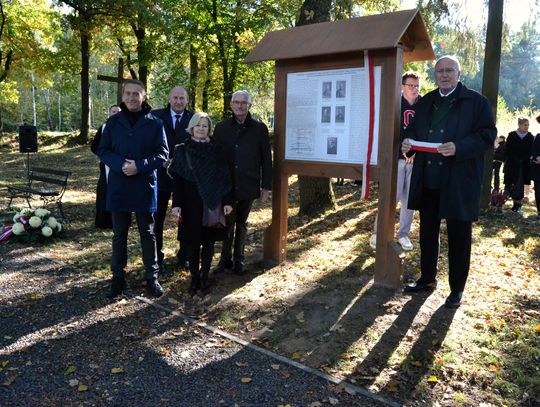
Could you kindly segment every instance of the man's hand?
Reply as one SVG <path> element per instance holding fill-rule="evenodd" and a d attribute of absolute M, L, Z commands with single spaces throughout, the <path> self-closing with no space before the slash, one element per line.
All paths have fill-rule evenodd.
<path fill-rule="evenodd" d="M 540 156 L 539 156 L 533 161 L 537 164 L 540 164 Z"/>
<path fill-rule="evenodd" d="M 169 168 L 168 167 L 170 164 L 172 160 L 172 158 L 167 159 L 163 164 L 163 167 L 165 168 Z"/>
<path fill-rule="evenodd" d="M 402 142 L 401 146 L 401 150 L 404 155 L 408 153 L 411 149 L 412 146 L 409 138 L 405 138 Z"/>
<path fill-rule="evenodd" d="M 230 205 L 225 205 L 223 208 L 224 214 L 227 215 L 231 214 L 233 210 L 232 206 Z"/>
<path fill-rule="evenodd" d="M 171 216 L 175 217 L 177 218 L 181 216 L 181 208 L 179 207 L 173 207 L 171 210 Z"/>
<path fill-rule="evenodd" d="M 411 155 L 413 156 L 408 157 L 407 155 L 403 154 L 405 161 L 408 164 L 412 164 L 414 160 L 415 154 Z"/>
<path fill-rule="evenodd" d="M 134 160 L 126 159 L 123 164 L 122 169 L 123 173 L 127 176 L 133 176 L 137 174 L 137 168 Z"/>
<path fill-rule="evenodd" d="M 446 142 L 448 143 L 441 144 L 437 149 L 438 152 L 444 156 L 454 156 L 456 152 L 456 147 L 454 143 L 452 142 Z"/>
<path fill-rule="evenodd" d="M 267 202 L 267 201 L 269 197 L 269 190 L 265 189 L 261 189 L 260 196 L 260 201 L 263 203 Z"/>

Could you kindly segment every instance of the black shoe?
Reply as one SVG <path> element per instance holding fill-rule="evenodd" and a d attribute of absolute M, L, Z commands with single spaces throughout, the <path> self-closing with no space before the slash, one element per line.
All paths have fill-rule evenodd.
<path fill-rule="evenodd" d="M 244 266 L 244 263 L 241 261 L 235 261 L 234 264 L 234 272 L 239 275 L 242 275 L 246 273 L 247 271 Z"/>
<path fill-rule="evenodd" d="M 192 278 L 190 285 L 188 289 L 188 293 L 192 296 L 196 295 L 196 294 L 200 287 L 200 280 L 195 280 Z"/>
<path fill-rule="evenodd" d="M 461 304 L 462 297 L 463 293 L 463 291 L 459 291 L 461 292 L 451 292 L 451 293 L 447 298 L 445 302 L 445 307 L 448 308 L 458 308 Z"/>
<path fill-rule="evenodd" d="M 147 284 L 146 285 L 146 289 L 149 295 L 153 297 L 158 298 L 162 296 L 164 291 L 157 278 L 153 278 L 153 279 L 146 280 Z"/>
<path fill-rule="evenodd" d="M 213 271 L 214 274 L 220 274 L 224 273 L 229 270 L 233 269 L 234 265 L 232 261 L 233 260 L 228 260 L 224 261 L 220 261 L 217 266 Z"/>
<path fill-rule="evenodd" d="M 203 281 L 201 284 L 200 290 L 203 295 L 209 294 L 211 292 L 212 286 L 210 282 L 208 281 Z"/>
<path fill-rule="evenodd" d="M 177 262 L 177 266 L 178 270 L 189 270 L 189 261 L 187 260 L 178 258 Z"/>
<path fill-rule="evenodd" d="M 437 283 L 436 281 L 432 282 L 425 282 L 419 279 L 416 283 L 408 284 L 404 287 L 404 293 L 415 293 L 423 291 L 432 291 L 436 289 Z"/>
<path fill-rule="evenodd" d="M 111 281 L 111 285 L 109 289 L 109 291 L 107 295 L 108 298 L 113 299 L 121 295 L 125 289 L 126 287 L 126 283 L 125 278 L 121 277 L 113 277 Z"/>

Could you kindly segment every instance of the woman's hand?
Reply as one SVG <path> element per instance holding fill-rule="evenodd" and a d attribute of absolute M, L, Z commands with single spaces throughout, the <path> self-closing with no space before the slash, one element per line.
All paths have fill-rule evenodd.
<path fill-rule="evenodd" d="M 223 208 L 225 216 L 226 215 L 228 215 L 232 213 L 233 209 L 231 205 L 225 205 Z"/>

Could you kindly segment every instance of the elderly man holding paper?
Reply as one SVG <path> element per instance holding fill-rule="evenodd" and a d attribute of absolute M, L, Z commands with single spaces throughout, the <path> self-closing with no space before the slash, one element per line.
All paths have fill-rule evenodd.
<path fill-rule="evenodd" d="M 433 290 L 436 286 L 436 275 L 438 267 L 440 221 L 445 218 L 447 227 L 450 294 L 444 304 L 450 308 L 459 307 L 469 271 L 472 235 L 472 222 L 478 219 L 485 151 L 492 146 L 497 133 L 491 108 L 486 98 L 478 93 L 468 89 L 460 82 L 460 63 L 454 56 L 444 56 L 437 60 L 435 67 L 435 77 L 438 88 L 424 96 L 417 104 L 415 119 L 408 129 L 402 145 L 402 152 L 408 155 L 416 153 L 410 187 L 408 208 L 420 211 L 421 278 L 415 283 L 407 285 L 403 291 L 410 293 Z"/>

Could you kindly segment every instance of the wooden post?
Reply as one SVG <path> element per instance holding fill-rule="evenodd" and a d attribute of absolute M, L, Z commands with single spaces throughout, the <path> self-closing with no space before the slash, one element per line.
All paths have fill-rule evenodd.
<path fill-rule="evenodd" d="M 383 82 L 381 88 L 381 105 L 386 107 L 383 118 L 379 121 L 380 129 L 378 162 L 379 172 L 379 194 L 378 211 L 376 260 L 375 265 L 375 283 L 395 288 L 399 286 L 403 268 L 402 260 L 403 252 L 400 246 L 394 242 L 395 210 L 396 206 L 397 162 L 398 152 L 400 148 L 399 142 L 400 126 L 400 90 L 403 59 L 403 52 L 401 47 L 385 51 L 385 55 L 382 74 Z M 393 135 L 387 138 L 383 135 Z"/>

